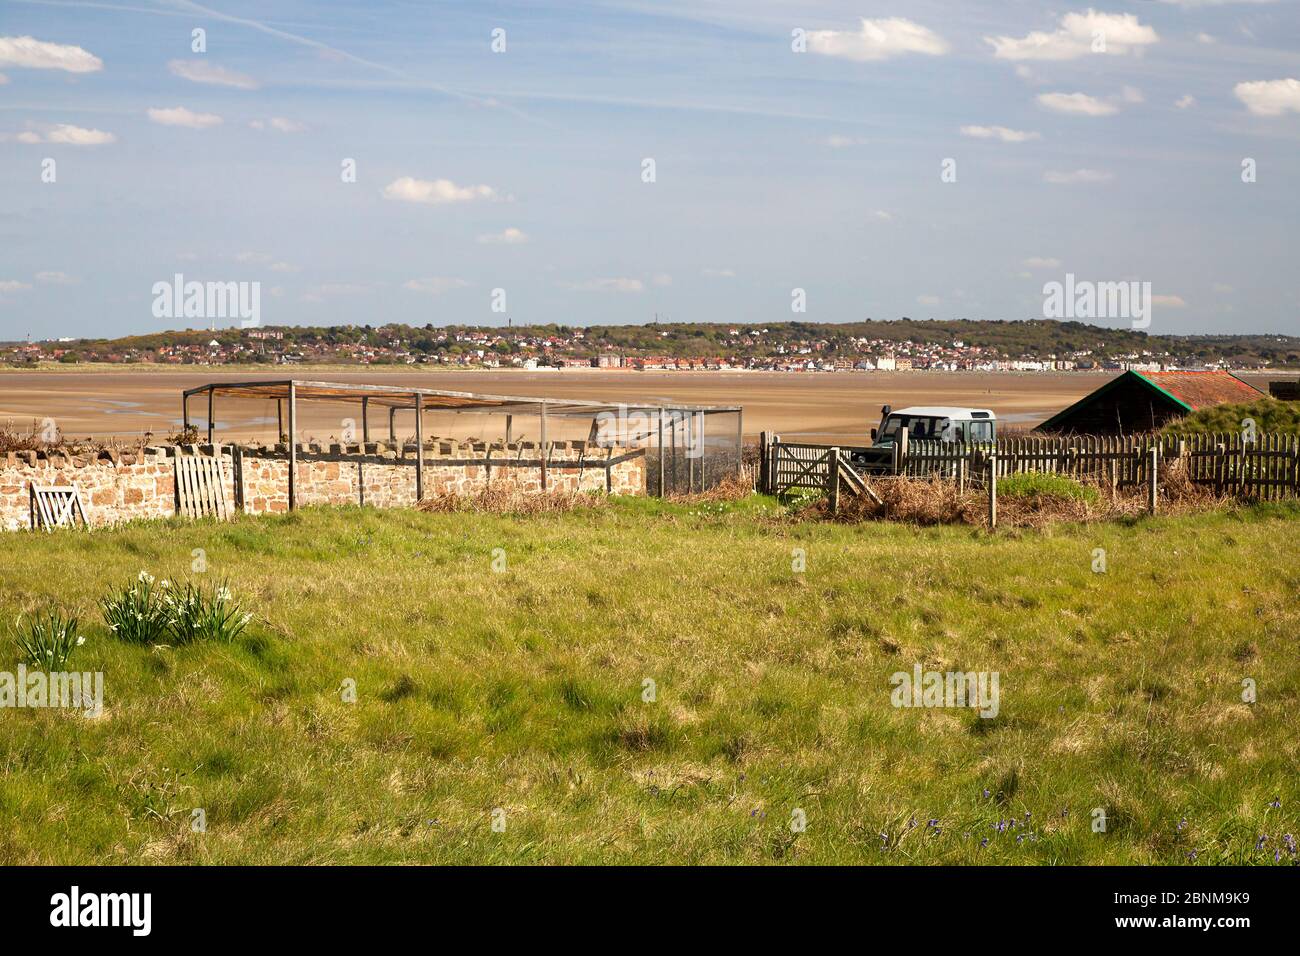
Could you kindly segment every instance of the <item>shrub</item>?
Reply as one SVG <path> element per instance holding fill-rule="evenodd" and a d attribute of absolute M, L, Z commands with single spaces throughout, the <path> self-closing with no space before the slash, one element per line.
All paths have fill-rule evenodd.
<path fill-rule="evenodd" d="M 38 618 L 25 623 L 20 620 L 17 626 L 16 644 L 32 667 L 52 671 L 63 671 L 74 649 L 84 643 L 84 637 L 77 636 L 78 620 L 76 616 L 65 617 L 59 610 L 50 609 Z"/>
<path fill-rule="evenodd" d="M 186 644 L 201 640 L 231 642 L 243 631 L 252 615 L 243 611 L 238 601 L 234 599 L 228 587 L 223 583 L 214 587 L 210 593 L 187 581 L 183 586 L 172 583 L 165 589 L 162 598 L 166 613 L 166 628 L 175 644 Z"/>
<path fill-rule="evenodd" d="M 155 577 L 142 570 L 136 581 L 101 600 L 101 606 L 105 623 L 118 639 L 134 644 L 152 644 L 161 643 L 166 633 L 168 612 L 163 599 L 170 584 L 165 580 L 155 587 Z"/>
<path fill-rule="evenodd" d="M 1067 476 L 1041 472 L 1024 472 L 998 479 L 998 493 L 1000 497 L 1032 499 L 1070 499 L 1088 502 L 1097 502 L 1100 497 L 1098 490 Z"/>
<path fill-rule="evenodd" d="M 1241 432 L 1246 419 L 1254 420 L 1257 431 L 1261 433 L 1300 433 L 1300 402 L 1281 401 L 1270 397 L 1263 397 L 1252 403 L 1224 404 L 1201 409 L 1173 422 L 1164 429 L 1165 433 L 1180 435 L 1203 434 L 1236 434 Z"/>

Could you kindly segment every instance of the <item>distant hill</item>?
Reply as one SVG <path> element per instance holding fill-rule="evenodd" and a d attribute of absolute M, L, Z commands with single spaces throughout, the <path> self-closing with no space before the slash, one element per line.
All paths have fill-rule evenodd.
<path fill-rule="evenodd" d="M 1085 355 L 1099 361 L 1137 357 L 1188 364 L 1226 362 L 1241 366 L 1300 367 L 1300 337 L 1274 334 L 1204 335 L 1149 335 L 1145 331 L 1049 320 L 918 320 L 904 318 L 831 324 L 797 321 L 774 323 L 658 323 L 583 327 L 556 325 L 502 327 L 463 325 L 441 326 L 376 325 L 314 326 L 176 330 L 117 338 L 41 344 L 46 351 L 66 351 L 65 361 L 124 361 L 170 349 L 204 349 L 214 340 L 221 347 L 244 346 L 243 354 L 229 361 L 249 362 L 258 360 L 248 348 L 252 341 L 261 355 L 304 348 L 337 353 L 345 361 L 356 348 L 398 349 L 406 354 L 459 353 L 486 348 L 501 356 L 538 353 L 583 356 L 611 352 L 684 358 L 720 356 L 749 358 L 781 355 L 860 356 L 906 343 L 947 348 L 958 344 L 1009 359 L 1065 358 Z M 13 343 L 4 357 L 13 362 L 23 358 Z"/>

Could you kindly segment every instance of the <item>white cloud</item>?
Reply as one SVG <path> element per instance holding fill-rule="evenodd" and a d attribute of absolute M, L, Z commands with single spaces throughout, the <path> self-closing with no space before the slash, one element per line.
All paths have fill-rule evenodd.
<path fill-rule="evenodd" d="M 409 280 L 403 284 L 403 288 L 412 291 L 434 295 L 438 295 L 453 289 L 465 287 L 470 283 L 462 279 L 450 277 L 430 277 Z"/>
<path fill-rule="evenodd" d="M 888 222 L 893 221 L 894 217 L 889 211 L 878 209 L 873 211 L 872 215 L 877 219 Z"/>
<path fill-rule="evenodd" d="M 477 242 L 484 244 L 523 244 L 529 241 L 528 235 L 518 228 L 512 227 L 507 227 L 501 233 L 488 234 L 477 236 Z"/>
<path fill-rule="evenodd" d="M 961 127 L 960 131 L 963 135 L 976 138 L 995 138 L 1008 143 L 1019 143 L 1041 138 L 1039 133 L 1035 132 L 1020 131 L 1001 126 L 990 126 L 968 125 Z"/>
<path fill-rule="evenodd" d="M 51 143 L 63 145 L 88 146 L 108 144 L 116 141 L 116 135 L 96 129 L 89 129 L 67 124 L 28 124 L 39 127 L 20 132 L 13 137 L 17 142 L 25 144 Z"/>
<path fill-rule="evenodd" d="M 1047 183 L 1057 184 L 1102 183 L 1111 181 L 1114 177 L 1110 172 L 1082 168 L 1071 171 L 1049 171 L 1043 176 Z"/>
<path fill-rule="evenodd" d="M 1112 115 L 1118 112 L 1118 107 L 1113 104 L 1102 101 L 1081 92 L 1069 93 L 1052 92 L 1038 95 L 1037 100 L 1042 106 L 1056 112 L 1071 114 L 1094 116 L 1103 116 Z"/>
<path fill-rule="evenodd" d="M 45 141 L 51 143 L 82 146 L 110 144 L 116 141 L 115 135 L 101 130 L 83 128 L 68 124 L 56 124 L 48 129 L 45 135 Z"/>
<path fill-rule="evenodd" d="M 102 60 L 78 46 L 57 44 L 39 41 L 30 36 L 0 37 L 0 65 L 39 69 L 58 69 L 74 73 L 86 73 L 100 71 L 103 67 Z"/>
<path fill-rule="evenodd" d="M 31 288 L 30 284 L 15 280 L 0 280 L 0 294 L 26 290 Z"/>
<path fill-rule="evenodd" d="M 641 293 L 644 289 L 644 283 L 639 279 L 618 277 L 616 278 L 600 278 L 585 280 L 577 282 L 562 282 L 558 284 L 562 287 L 574 291 L 588 292 L 611 291 L 625 293 Z"/>
<path fill-rule="evenodd" d="M 1213 44 L 1217 42 L 1213 36 L 1204 32 L 1201 32 L 1196 35 L 1197 42 L 1204 44 Z"/>
<path fill-rule="evenodd" d="M 923 305 L 934 306 L 940 304 L 941 300 L 940 297 L 926 294 L 917 297 L 917 302 Z"/>
<path fill-rule="evenodd" d="M 72 276 L 60 271 L 44 271 L 34 274 L 37 281 L 45 284 L 62 285 L 72 285 L 77 284 L 79 280 Z"/>
<path fill-rule="evenodd" d="M 1177 295 L 1152 295 L 1152 304 L 1177 308 L 1185 307 L 1186 303 L 1184 299 Z"/>
<path fill-rule="evenodd" d="M 252 77 L 214 65 L 202 60 L 173 60 L 168 63 L 169 69 L 174 75 L 197 83 L 230 87 L 247 90 L 257 89 L 259 85 Z"/>
<path fill-rule="evenodd" d="M 857 32 L 825 30 L 807 33 L 808 48 L 811 52 L 858 61 L 877 61 L 907 53 L 938 55 L 948 52 L 948 43 L 924 26 L 903 18 L 893 18 L 872 20 L 863 18 L 861 31 Z"/>
<path fill-rule="evenodd" d="M 1252 114 L 1271 117 L 1282 115 L 1287 112 L 1300 112 L 1300 80 L 1292 78 L 1278 80 L 1247 82 L 1238 83 L 1234 88 L 1234 93 L 1247 107 Z"/>
<path fill-rule="evenodd" d="M 823 141 L 825 145 L 831 148 L 837 149 L 863 145 L 867 143 L 866 139 L 862 137 L 834 134 L 829 136 Z"/>
<path fill-rule="evenodd" d="M 151 121 L 163 125 L 202 129 L 218 125 L 223 122 L 221 117 L 215 114 L 205 113 L 197 113 L 183 107 L 172 108 L 148 108 L 147 113 Z"/>
<path fill-rule="evenodd" d="M 701 273 L 704 277 L 715 278 L 734 278 L 736 275 L 735 271 L 731 269 L 704 268 Z"/>
<path fill-rule="evenodd" d="M 1123 55 L 1131 52 L 1140 53 L 1143 48 L 1157 42 L 1159 38 L 1153 28 L 1141 24 L 1135 15 L 1101 13 L 1090 8 L 1085 13 L 1068 13 L 1062 19 L 1059 27 L 1053 32 L 1032 32 L 1022 38 L 1003 36 L 983 38 L 993 47 L 995 58 L 1011 60 L 1069 60 L 1093 53 L 1112 55 Z"/>
<path fill-rule="evenodd" d="M 1186 94 L 1175 101 L 1175 107 L 1181 110 L 1191 108 L 1197 106 L 1197 100 L 1190 94 Z"/>
<path fill-rule="evenodd" d="M 1061 260 L 1049 257 L 1031 257 L 1023 260 L 1023 265 L 1031 269 L 1058 269 L 1062 265 Z"/>
<path fill-rule="evenodd" d="M 441 179 L 430 181 L 416 179 L 410 176 L 398 178 L 384 188 L 383 195 L 385 199 L 428 204 L 444 204 L 498 198 L 496 190 L 486 185 L 458 186 L 448 179 Z"/>
<path fill-rule="evenodd" d="M 250 128 L 257 130 L 271 129 L 282 133 L 293 133 L 305 131 L 308 127 L 300 122 L 281 117 L 274 117 L 268 120 L 254 120 L 249 123 Z"/>

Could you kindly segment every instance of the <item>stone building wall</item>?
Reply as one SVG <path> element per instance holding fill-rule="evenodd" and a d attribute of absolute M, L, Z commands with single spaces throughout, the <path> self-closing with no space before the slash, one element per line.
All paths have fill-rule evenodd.
<path fill-rule="evenodd" d="M 6 530 L 29 528 L 29 486 L 76 485 L 90 525 L 100 526 L 140 518 L 165 517 L 176 513 L 175 456 L 179 453 L 212 456 L 212 446 L 152 446 L 133 450 L 75 453 L 27 451 L 0 455 L 0 527 Z M 299 506 L 361 504 L 379 507 L 410 507 L 416 503 L 415 444 L 370 443 L 363 445 L 299 445 L 296 491 Z M 541 493 L 540 448 L 532 443 L 474 445 L 434 441 L 425 445 L 425 496 L 478 493 L 490 485 L 528 493 Z M 645 457 L 638 449 L 600 448 L 581 442 L 554 442 L 548 454 L 548 489 L 562 491 L 606 491 L 624 496 L 646 493 Z M 288 450 L 286 446 L 225 446 L 217 446 L 222 459 L 226 501 L 252 515 L 288 511 Z"/>

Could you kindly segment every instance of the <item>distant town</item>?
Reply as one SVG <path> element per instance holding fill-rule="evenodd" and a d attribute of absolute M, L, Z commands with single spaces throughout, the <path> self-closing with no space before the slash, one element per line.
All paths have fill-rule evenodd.
<path fill-rule="evenodd" d="M 938 370 L 943 371 L 1068 371 L 1194 369 L 1262 370 L 1300 366 L 1300 336 L 1271 335 L 1151 336 L 1142 331 L 1042 320 L 1015 322 L 899 320 L 834 324 L 795 322 L 764 325 L 708 324 L 661 324 L 579 327 L 376 326 L 278 327 L 172 331 L 114 339 L 58 339 L 0 344 L 0 361 L 12 367 L 43 363 L 182 366 L 275 365 L 436 366 L 533 369 L 752 370 L 797 372 Z"/>

